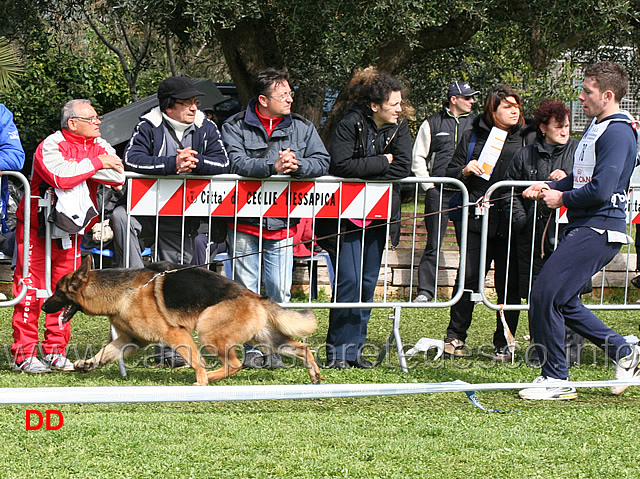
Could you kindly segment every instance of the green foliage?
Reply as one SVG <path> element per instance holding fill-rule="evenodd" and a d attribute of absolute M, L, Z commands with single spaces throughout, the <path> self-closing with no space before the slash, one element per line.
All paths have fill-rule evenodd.
<path fill-rule="evenodd" d="M 607 57 L 627 63 L 633 80 L 637 79 L 639 56 L 634 54 L 638 41 L 638 3 L 624 0 L 558 2 L 554 0 L 506 1 L 445 0 L 441 1 L 351 0 L 324 2 L 269 0 L 25 0 L 20 2 L 0 1 L 1 32 L 20 46 L 27 70 L 16 91 L 1 98 L 17 112 L 19 126 L 29 152 L 56 124 L 59 107 L 67 98 L 89 95 L 103 112 L 124 104 L 130 95 L 142 97 L 155 91 L 158 82 L 173 71 L 193 76 L 210 76 L 215 80 L 228 79 L 224 58 L 235 45 L 220 45 L 220 31 L 243 28 L 250 21 L 261 22 L 275 37 L 274 60 L 288 67 L 299 94 L 294 108 L 304 112 L 318 111 L 327 89 L 343 90 L 354 69 L 383 61 L 388 68 L 395 68 L 385 47 L 402 58 L 393 74 L 401 76 L 410 88 L 409 100 L 417 109 L 417 121 L 440 108 L 448 84 L 457 79 L 467 80 L 483 93 L 500 81 L 517 88 L 524 100 L 525 113 L 530 113 L 544 97 L 569 101 L 577 96 L 573 85 L 580 65 Z M 259 64 L 260 52 L 250 51 L 234 74 L 252 75 L 251 66 Z M 474 20 L 457 31 L 443 28 L 459 17 Z M 104 44 L 88 26 L 89 18 L 103 35 Z M 436 45 L 444 37 L 450 40 L 446 49 Z M 116 48 L 108 51 L 104 43 Z"/>
<path fill-rule="evenodd" d="M 89 98 L 98 112 L 110 111 L 124 105 L 128 98 L 126 84 L 121 74 L 116 58 L 88 39 L 86 50 L 67 45 L 63 49 L 53 48 L 45 44 L 42 49 L 33 44 L 26 56 L 25 72 L 10 92 L 0 93 L 0 100 L 12 110 L 27 157 L 31 158 L 38 144 L 47 136 L 60 127 L 60 109 L 68 100 L 76 98 Z M 26 165 L 25 171 L 30 172 L 30 166 Z"/>
<path fill-rule="evenodd" d="M 15 83 L 16 79 L 23 71 L 19 58 L 9 43 L 4 38 L 0 37 L 0 90 L 4 90 L 9 89 L 11 85 Z"/>
<path fill-rule="evenodd" d="M 483 94 L 499 83 L 505 83 L 519 91 L 523 101 L 525 114 L 530 115 L 542 99 L 550 98 L 568 102 L 576 99 L 578 93 L 574 86 L 575 81 L 582 78 L 577 68 L 580 64 L 572 62 L 570 57 L 551 63 L 543 70 L 536 70 L 532 65 L 524 45 L 514 46 L 521 41 L 520 30 L 512 25 L 494 25 L 494 30 L 479 32 L 469 44 L 456 48 L 445 49 L 427 53 L 402 73 L 410 85 L 411 102 L 418 107 L 417 119 L 420 121 L 430 114 L 440 109 L 445 99 L 447 87 L 454 81 L 460 80 L 468 81 L 472 87 L 481 92 L 475 107 L 476 112 L 482 112 Z M 427 68 L 427 65 L 437 65 L 437 68 Z"/>

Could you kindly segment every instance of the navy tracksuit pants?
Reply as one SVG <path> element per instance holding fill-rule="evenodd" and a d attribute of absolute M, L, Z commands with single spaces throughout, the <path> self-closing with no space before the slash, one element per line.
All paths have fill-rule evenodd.
<path fill-rule="evenodd" d="M 586 282 L 613 259 L 621 247 L 621 243 L 608 243 L 607 233 L 601 234 L 588 227 L 580 227 L 566 231 L 564 239 L 546 262 L 532 288 L 530 303 L 529 320 L 532 339 L 542 360 L 542 375 L 550 378 L 567 379 L 568 375 L 564 345 L 565 341 L 565 326 L 569 327 L 604 350 L 607 355 L 615 360 L 628 354 L 629 348 L 624 338 L 607 326 L 596 316 L 582 304 L 579 293 Z"/>

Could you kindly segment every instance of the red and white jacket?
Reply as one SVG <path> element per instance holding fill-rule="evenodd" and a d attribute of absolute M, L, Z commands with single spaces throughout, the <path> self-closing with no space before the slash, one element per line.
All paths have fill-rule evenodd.
<path fill-rule="evenodd" d="M 38 228 L 38 214 L 37 197 L 41 197 L 49 186 L 65 190 L 70 189 L 86 181 L 92 201 L 96 205 L 96 194 L 99 183 L 112 186 L 124 185 L 125 175 L 113 169 L 102 168 L 102 162 L 97 156 L 104 154 L 116 155 L 115 151 L 111 145 L 102 138 L 87 138 L 64 129 L 52 134 L 40 143 L 35 152 L 31 182 L 31 228 Z M 17 219 L 24 222 L 24 200 L 20 203 L 17 213 Z M 89 229 L 99 218 L 95 218 L 87 227 Z"/>

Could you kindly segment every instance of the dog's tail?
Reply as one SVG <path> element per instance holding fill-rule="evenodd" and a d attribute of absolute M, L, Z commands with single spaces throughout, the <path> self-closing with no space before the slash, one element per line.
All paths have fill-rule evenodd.
<path fill-rule="evenodd" d="M 277 330 L 285 336 L 302 338 L 307 336 L 317 329 L 317 320 L 315 315 L 310 309 L 302 310 L 294 310 L 281 308 L 277 303 L 273 302 L 269 309 L 269 320 Z"/>

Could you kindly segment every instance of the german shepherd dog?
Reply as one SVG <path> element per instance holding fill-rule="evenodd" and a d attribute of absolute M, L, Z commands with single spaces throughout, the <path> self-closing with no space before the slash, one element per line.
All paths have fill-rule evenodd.
<path fill-rule="evenodd" d="M 203 268 L 190 268 L 170 263 L 154 263 L 142 269 L 117 269 L 91 270 L 92 258 L 88 255 L 78 269 L 62 277 L 57 283 L 55 293 L 43 303 L 42 309 L 47 313 L 55 313 L 63 309 L 62 321 L 67 323 L 78 310 L 90 315 L 103 315 L 108 317 L 118 336 L 90 359 L 75 361 L 75 370 L 88 371 L 132 354 L 138 349 L 129 347 L 131 343 L 142 346 L 152 343 L 163 342 L 179 352 L 196 373 L 196 385 L 205 385 L 233 375 L 243 367 L 236 354 L 236 347 L 245 343 L 258 345 L 270 352 L 278 352 L 300 358 L 308 370 L 312 383 L 317 384 L 321 379 L 320 371 L 307 344 L 293 340 L 290 336 L 305 337 L 317 328 L 316 316 L 310 310 L 298 311 L 283 309 L 269 297 L 261 297 L 228 278 Z M 191 333 L 195 330 L 204 348 L 218 357 L 222 363 L 219 369 L 207 373 Z"/>

